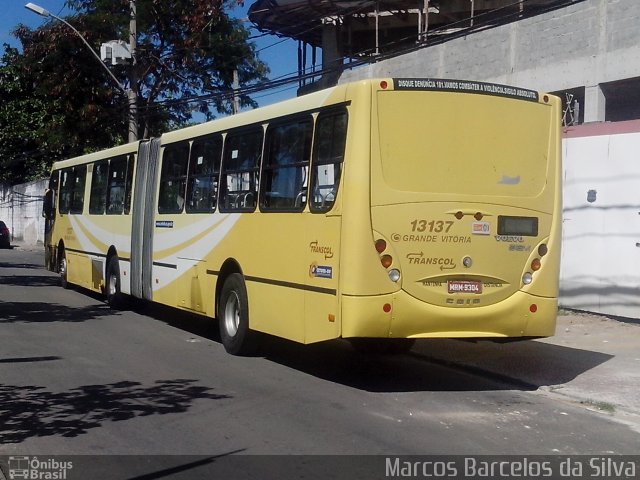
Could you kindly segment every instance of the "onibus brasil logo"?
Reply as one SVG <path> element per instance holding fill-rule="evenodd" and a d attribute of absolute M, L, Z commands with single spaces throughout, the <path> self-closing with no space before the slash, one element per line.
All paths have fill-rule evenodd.
<path fill-rule="evenodd" d="M 68 461 L 60 461 L 52 458 L 40 459 L 35 456 L 10 456 L 8 459 L 9 475 L 9 480 L 16 480 L 20 479 L 31 480 L 64 480 L 68 479 L 67 472 L 73 468 L 72 462 Z"/>

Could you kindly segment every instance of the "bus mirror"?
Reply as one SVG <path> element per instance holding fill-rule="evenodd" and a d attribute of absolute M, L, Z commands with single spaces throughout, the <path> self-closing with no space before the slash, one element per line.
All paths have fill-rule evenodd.
<path fill-rule="evenodd" d="M 54 191 L 50 189 L 46 189 L 43 201 L 43 205 L 42 216 L 47 219 L 52 219 L 54 211 L 53 208 L 53 195 Z"/>

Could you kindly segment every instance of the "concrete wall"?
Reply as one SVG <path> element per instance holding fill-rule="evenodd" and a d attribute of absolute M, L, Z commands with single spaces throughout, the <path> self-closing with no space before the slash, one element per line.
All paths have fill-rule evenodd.
<path fill-rule="evenodd" d="M 640 121 L 630 122 L 636 131 L 583 136 L 585 129 L 578 129 L 563 140 L 564 182 L 563 236 L 561 271 L 561 302 L 563 306 L 589 311 L 640 319 L 640 163 L 637 156 L 640 151 Z"/>
<path fill-rule="evenodd" d="M 465 79 L 501 83 L 551 92 L 586 86 L 585 122 L 604 120 L 604 106 L 598 86 L 602 83 L 640 76 L 640 0 L 586 0 L 555 11 L 491 29 L 342 73 L 340 82 L 377 77 L 431 77 Z"/>
<path fill-rule="evenodd" d="M 42 244 L 44 240 L 44 231 L 45 225 L 42 216 L 42 198 L 49 179 L 42 180 L 11 187 L 0 185 L 0 220 L 4 221 L 10 230 L 14 240 L 23 242 L 31 245 Z"/>

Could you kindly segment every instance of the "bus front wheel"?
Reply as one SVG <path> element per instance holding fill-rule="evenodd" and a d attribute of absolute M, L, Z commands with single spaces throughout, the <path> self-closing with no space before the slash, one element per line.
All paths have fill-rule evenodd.
<path fill-rule="evenodd" d="M 242 275 L 238 273 L 230 274 L 225 281 L 222 288 L 218 306 L 218 310 L 217 314 L 221 340 L 224 347 L 227 352 L 234 355 L 250 355 L 256 352 L 257 346 L 257 334 L 249 328 L 248 298 L 245 283 Z"/>
<path fill-rule="evenodd" d="M 60 278 L 60 285 L 67 290 L 70 286 L 67 278 L 68 274 L 68 266 L 66 258 L 66 254 L 64 249 L 61 249 L 60 251 L 58 263 L 58 271 Z"/>

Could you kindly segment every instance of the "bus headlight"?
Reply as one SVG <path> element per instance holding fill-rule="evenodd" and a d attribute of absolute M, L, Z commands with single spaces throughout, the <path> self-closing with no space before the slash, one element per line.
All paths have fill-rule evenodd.
<path fill-rule="evenodd" d="M 401 275 L 399 270 L 395 268 L 388 271 L 389 279 L 394 282 L 398 282 L 400 279 Z"/>
<path fill-rule="evenodd" d="M 523 275 L 522 280 L 523 284 L 525 285 L 529 285 L 532 281 L 532 274 L 529 272 L 527 272 Z"/>

